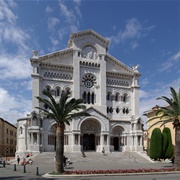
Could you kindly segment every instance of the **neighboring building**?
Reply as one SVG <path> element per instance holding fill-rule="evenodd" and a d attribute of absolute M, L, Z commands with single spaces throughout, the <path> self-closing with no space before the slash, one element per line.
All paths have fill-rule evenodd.
<path fill-rule="evenodd" d="M 168 127 L 170 129 L 172 138 L 172 144 L 175 145 L 175 130 L 174 130 L 172 122 L 170 123 L 168 123 L 163 126 L 160 128 L 160 125 L 162 124 L 158 124 L 149 129 L 147 133 L 148 137 L 148 141 L 150 144 L 150 141 L 153 129 L 158 128 L 162 129 L 161 130 L 161 131 L 165 128 L 163 127 Z M 147 116 L 147 120 L 149 120 L 149 119 L 154 117 L 155 115 L 156 117 L 156 113 L 158 109 L 156 105 L 155 107 L 152 108 L 152 110 L 147 111 L 143 114 L 146 116 Z M 157 119 L 152 121 L 148 123 L 147 124 L 147 129 L 153 124 L 159 120 L 160 119 Z"/>
<path fill-rule="evenodd" d="M 144 150 L 147 150 L 148 148 L 148 130 L 144 130 L 143 133 L 143 146 Z"/>
<path fill-rule="evenodd" d="M 142 143 L 143 139 L 142 122 L 139 113 L 139 87 L 138 80 L 141 74 L 137 71 L 138 66 L 131 68 L 126 65 L 114 57 L 107 53 L 109 41 L 92 30 L 88 30 L 71 34 L 68 44 L 68 48 L 38 57 L 37 51 L 33 51 L 34 55 L 30 60 L 33 69 L 32 78 L 32 113 L 28 117 L 17 120 L 18 124 L 17 154 L 23 153 L 33 153 L 45 151 L 55 151 L 55 120 L 44 119 L 38 115 L 39 111 L 35 107 L 42 106 L 35 97 L 42 96 L 43 89 L 48 89 L 57 101 L 63 91 L 70 91 L 73 98 L 83 98 L 87 106 L 87 111 L 92 116 L 78 119 L 72 121 L 70 126 L 65 126 L 65 139 L 64 143 L 65 152 L 95 151 L 100 153 L 104 147 L 106 152 L 115 151 L 142 151 L 143 147 Z"/>
<path fill-rule="evenodd" d="M 14 125 L 11 124 L 7 121 L 1 118 L 0 119 L 0 156 L 7 157 L 14 156 L 16 151 L 16 137 L 17 139 L 16 135 L 17 129 Z"/>

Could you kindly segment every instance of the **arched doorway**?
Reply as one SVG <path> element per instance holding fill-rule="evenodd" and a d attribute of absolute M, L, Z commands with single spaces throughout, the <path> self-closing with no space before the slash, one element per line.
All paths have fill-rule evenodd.
<path fill-rule="evenodd" d="M 113 142 L 114 140 L 114 149 L 115 151 L 119 151 L 119 137 L 114 137 Z"/>
<path fill-rule="evenodd" d="M 122 138 L 122 132 L 124 131 L 123 127 L 119 126 L 115 126 L 112 130 L 111 141 L 111 146 L 113 146 L 114 151 L 122 151 L 122 145 L 123 147 Z"/>
<path fill-rule="evenodd" d="M 93 134 L 84 134 L 83 137 L 83 150 L 95 150 L 95 135 Z"/>
<path fill-rule="evenodd" d="M 101 126 L 99 122 L 97 120 L 93 119 L 87 119 L 89 120 L 85 120 L 81 125 L 81 146 L 83 151 L 96 151 L 98 145 L 100 145 L 100 138 Z"/>

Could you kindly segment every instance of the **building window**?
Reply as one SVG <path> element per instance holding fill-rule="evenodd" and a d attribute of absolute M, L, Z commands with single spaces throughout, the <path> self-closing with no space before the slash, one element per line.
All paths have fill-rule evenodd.
<path fill-rule="evenodd" d="M 20 129 L 20 134 L 23 134 L 23 130 L 21 126 Z"/>
<path fill-rule="evenodd" d="M 60 87 L 56 88 L 56 96 L 58 96 L 59 98 L 60 94 L 60 88 L 58 88 Z"/>
<path fill-rule="evenodd" d="M 123 97 L 123 102 L 127 102 L 127 94 L 124 94 Z"/>
<path fill-rule="evenodd" d="M 86 103 L 86 92 L 84 91 L 83 95 L 84 103 Z"/>
<path fill-rule="evenodd" d="M 64 145 L 68 145 L 68 135 L 65 135 L 64 138 Z"/>
<path fill-rule="evenodd" d="M 116 93 L 115 97 L 115 101 L 119 101 L 119 93 Z"/>
<path fill-rule="evenodd" d="M 107 113 L 109 113 L 109 107 L 107 107 Z"/>
<path fill-rule="evenodd" d="M 9 139 L 7 137 L 6 143 L 8 144 L 9 143 Z"/>
<path fill-rule="evenodd" d="M 109 92 L 108 91 L 107 98 L 108 101 L 111 100 L 111 93 Z"/>
<path fill-rule="evenodd" d="M 8 133 L 8 128 L 7 130 L 7 135 Z"/>
<path fill-rule="evenodd" d="M 110 113 L 113 113 L 113 108 L 111 106 L 110 111 Z"/>
<path fill-rule="evenodd" d="M 75 134 L 75 145 L 78 145 L 78 134 Z"/>
<path fill-rule="evenodd" d="M 116 108 L 116 113 L 118 114 L 120 112 L 119 108 Z"/>

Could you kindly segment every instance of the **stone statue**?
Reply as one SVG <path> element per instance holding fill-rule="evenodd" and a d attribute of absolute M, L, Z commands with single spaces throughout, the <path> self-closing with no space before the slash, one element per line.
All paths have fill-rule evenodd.
<path fill-rule="evenodd" d="M 139 65 L 136 65 L 132 67 L 133 70 L 138 72 L 138 69 Z"/>
<path fill-rule="evenodd" d="M 33 58 L 38 58 L 38 50 L 32 50 Z"/>

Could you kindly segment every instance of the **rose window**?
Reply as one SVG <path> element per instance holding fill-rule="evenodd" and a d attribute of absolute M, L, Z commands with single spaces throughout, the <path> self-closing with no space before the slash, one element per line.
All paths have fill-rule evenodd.
<path fill-rule="evenodd" d="M 84 76 L 82 81 L 85 87 L 90 88 L 94 86 L 94 84 L 96 84 L 95 80 L 96 82 L 96 77 L 95 79 L 94 75 L 90 74 L 87 74 Z"/>

